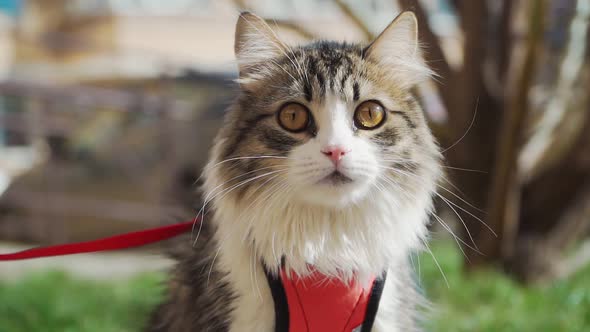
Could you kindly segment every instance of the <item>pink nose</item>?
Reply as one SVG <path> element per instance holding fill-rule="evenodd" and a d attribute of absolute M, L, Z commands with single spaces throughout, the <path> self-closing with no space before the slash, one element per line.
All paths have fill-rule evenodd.
<path fill-rule="evenodd" d="M 323 149 L 321 152 L 329 158 L 330 158 L 334 165 L 338 165 L 340 161 L 350 150 L 340 146 L 331 146 Z"/>

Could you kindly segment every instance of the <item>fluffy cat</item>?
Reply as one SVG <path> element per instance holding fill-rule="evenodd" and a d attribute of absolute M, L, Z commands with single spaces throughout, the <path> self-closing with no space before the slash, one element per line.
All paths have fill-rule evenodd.
<path fill-rule="evenodd" d="M 420 301 L 413 279 L 408 257 L 423 245 L 437 181 L 441 174 L 441 156 L 420 107 L 410 90 L 432 74 L 421 58 L 417 34 L 417 20 L 412 12 L 403 12 L 368 46 L 322 41 L 296 47 L 286 46 L 261 18 L 249 13 L 240 14 L 236 29 L 235 50 L 239 68 L 240 94 L 227 113 L 226 120 L 215 141 L 205 173 L 203 219 L 194 248 L 178 255 L 179 262 L 171 276 L 166 301 L 153 313 L 148 332 L 191 331 L 273 332 L 275 321 L 273 300 L 264 272 L 277 274 L 281 267 L 299 276 L 305 276 L 314 271 L 345 281 L 366 282 L 370 276 L 388 274 L 372 332 L 420 331 L 416 307 Z"/>

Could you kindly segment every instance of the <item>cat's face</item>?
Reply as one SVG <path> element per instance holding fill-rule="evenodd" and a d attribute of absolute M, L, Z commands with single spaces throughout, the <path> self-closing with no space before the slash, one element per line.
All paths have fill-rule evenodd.
<path fill-rule="evenodd" d="M 287 181 L 292 188 L 295 198 L 311 204 L 319 204 L 337 207 L 352 203 L 365 197 L 370 188 L 374 185 L 381 171 L 380 166 L 383 162 L 379 159 L 380 147 L 375 140 L 382 139 L 378 135 L 390 125 L 388 110 L 376 99 L 363 101 L 359 99 L 348 98 L 342 90 L 341 94 L 332 92 L 328 95 L 320 98 L 319 102 L 309 102 L 304 106 L 295 106 L 300 114 L 307 112 L 313 132 L 299 136 L 299 144 L 293 146 L 288 154 L 288 170 L 286 174 Z M 288 104 L 287 108 L 279 112 L 294 113 Z M 351 96 L 355 82 L 349 85 Z M 288 118 L 284 120 L 291 123 L 293 118 Z M 328 80 L 338 79 L 335 77 Z"/>
<path fill-rule="evenodd" d="M 387 28 L 378 39 L 368 47 L 341 43 L 319 42 L 300 47 L 286 47 L 261 19 L 251 14 L 242 14 L 236 33 L 236 49 L 240 70 L 240 83 L 242 92 L 221 134 L 216 173 L 222 178 L 224 188 L 231 197 L 251 201 L 264 199 L 270 201 L 276 196 L 310 205 L 340 208 L 368 200 L 384 191 L 397 191 L 400 198 L 410 199 L 421 182 L 436 177 L 438 153 L 419 106 L 409 90 L 429 75 L 429 70 L 422 63 L 417 46 L 414 15 L 402 15 Z"/>

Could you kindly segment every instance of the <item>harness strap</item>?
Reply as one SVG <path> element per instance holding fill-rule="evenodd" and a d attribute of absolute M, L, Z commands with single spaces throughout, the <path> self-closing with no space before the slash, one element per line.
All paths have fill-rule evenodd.
<path fill-rule="evenodd" d="M 365 313 L 364 322 L 360 331 L 361 332 L 371 332 L 377 313 L 379 306 L 380 301 L 382 296 L 387 276 L 387 273 L 385 272 L 382 277 L 375 279 L 371 291 L 367 305 Z"/>

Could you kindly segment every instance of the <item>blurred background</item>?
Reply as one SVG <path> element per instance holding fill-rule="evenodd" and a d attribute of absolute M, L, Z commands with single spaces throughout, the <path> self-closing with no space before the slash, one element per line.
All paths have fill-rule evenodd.
<path fill-rule="evenodd" d="M 197 180 L 224 111 L 236 93 L 233 48 L 234 25 L 239 11 L 250 10 L 264 17 L 286 41 L 294 43 L 323 38 L 368 43 L 404 8 L 417 13 L 427 63 L 440 75 L 415 89 L 446 158 L 447 177 L 440 185 L 430 251 L 413 258 L 417 276 L 433 306 L 426 317 L 428 331 L 590 331 L 590 37 L 590 1 L 586 0 L 250 0 L 0 0 L 0 251 L 7 252 L 31 246 L 87 240 L 190 218 L 196 213 L 185 206 L 198 207 Z M 165 268 L 171 263 L 154 249 L 56 258 L 14 263 L 0 263 L 0 331 L 139 331 L 148 312 L 160 299 Z"/>

